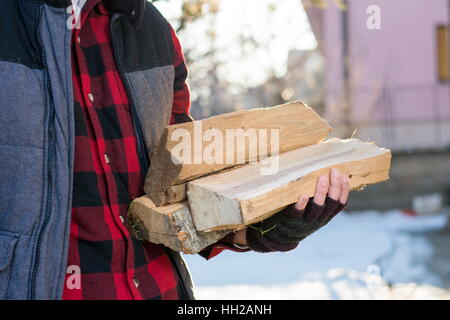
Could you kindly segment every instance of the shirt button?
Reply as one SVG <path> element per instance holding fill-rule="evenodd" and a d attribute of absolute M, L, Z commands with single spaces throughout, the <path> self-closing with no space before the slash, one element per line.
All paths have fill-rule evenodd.
<path fill-rule="evenodd" d="M 134 18 L 136 14 L 136 10 L 132 10 L 131 12 L 131 16 Z"/>
<path fill-rule="evenodd" d="M 133 278 L 133 281 L 136 288 L 139 288 L 139 280 L 135 278 Z"/>
<path fill-rule="evenodd" d="M 109 164 L 110 162 L 109 156 L 106 154 L 104 154 L 104 158 L 106 163 Z"/>
<path fill-rule="evenodd" d="M 94 97 L 92 93 L 88 93 L 88 97 L 92 104 L 94 101 Z"/>
<path fill-rule="evenodd" d="M 122 223 L 126 223 L 125 222 L 124 218 L 120 215 L 119 217 Z"/>
<path fill-rule="evenodd" d="M 77 41 L 79 45 L 81 43 L 81 39 L 80 36 L 77 36 Z"/>

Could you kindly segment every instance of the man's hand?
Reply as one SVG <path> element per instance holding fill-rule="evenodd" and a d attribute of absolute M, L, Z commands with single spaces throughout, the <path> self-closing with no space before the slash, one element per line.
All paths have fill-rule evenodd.
<path fill-rule="evenodd" d="M 313 200 L 314 203 L 320 206 L 323 206 L 325 202 L 327 196 L 335 201 L 339 200 L 340 204 L 341 203 L 346 205 L 349 194 L 349 181 L 348 176 L 342 175 L 338 169 L 333 168 L 330 172 L 329 176 L 324 175 L 319 177 L 316 188 L 315 194 Z M 309 198 L 309 197 L 305 195 L 301 195 L 294 207 L 298 210 L 304 210 L 308 204 Z"/>
<path fill-rule="evenodd" d="M 324 175 L 318 178 L 314 199 L 310 199 L 307 195 L 301 195 L 298 199 L 297 203 L 288 207 L 284 210 L 268 219 L 254 225 L 250 226 L 246 229 L 236 232 L 234 242 L 241 245 L 248 245 L 252 249 L 256 251 L 266 252 L 275 251 L 287 251 L 296 247 L 299 242 L 328 223 L 336 214 L 343 210 L 346 205 L 349 193 L 349 177 L 341 174 L 339 170 L 333 168 L 330 172 L 330 176 Z"/>

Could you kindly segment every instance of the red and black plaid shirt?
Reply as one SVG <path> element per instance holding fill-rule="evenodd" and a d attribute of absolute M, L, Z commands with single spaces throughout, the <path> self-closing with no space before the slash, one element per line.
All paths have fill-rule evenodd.
<path fill-rule="evenodd" d="M 72 48 L 72 62 L 75 122 L 76 133 L 72 217 L 68 262 L 68 271 L 62 299 L 175 299 L 184 298 L 177 272 L 163 246 L 133 239 L 126 227 L 127 211 L 131 200 L 143 194 L 143 179 L 137 151 L 137 143 L 128 98 L 114 59 L 110 33 L 110 14 L 101 0 L 89 0 L 83 9 L 80 28 L 73 31 Z M 174 63 L 176 74 L 172 120 L 173 124 L 176 114 L 188 114 L 190 104 L 189 97 L 189 90 L 185 82 L 187 71 L 179 42 L 172 29 L 176 55 Z M 213 246 L 203 252 L 203 256 L 210 258 L 221 252 L 224 247 Z M 72 271 L 80 269 L 81 286 L 77 286 L 72 277 Z"/>

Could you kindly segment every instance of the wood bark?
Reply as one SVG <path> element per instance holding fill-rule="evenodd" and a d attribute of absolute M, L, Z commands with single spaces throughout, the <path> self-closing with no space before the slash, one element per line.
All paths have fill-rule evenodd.
<path fill-rule="evenodd" d="M 130 207 L 128 218 L 128 225 L 130 230 L 137 239 L 147 241 L 158 244 L 162 244 L 176 251 L 181 251 L 187 254 L 194 254 L 199 252 L 208 246 L 215 243 L 232 231 L 221 231 L 205 233 L 200 233 L 195 230 L 187 202 L 182 202 L 161 207 L 157 207 L 147 195 L 134 200 Z"/>

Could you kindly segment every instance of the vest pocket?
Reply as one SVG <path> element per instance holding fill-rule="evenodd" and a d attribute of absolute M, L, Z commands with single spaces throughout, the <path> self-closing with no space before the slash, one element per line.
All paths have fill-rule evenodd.
<path fill-rule="evenodd" d="M 6 300 L 9 283 L 10 283 L 11 269 L 15 249 L 18 238 L 17 234 L 8 233 L 0 232 L 0 300 Z"/>

